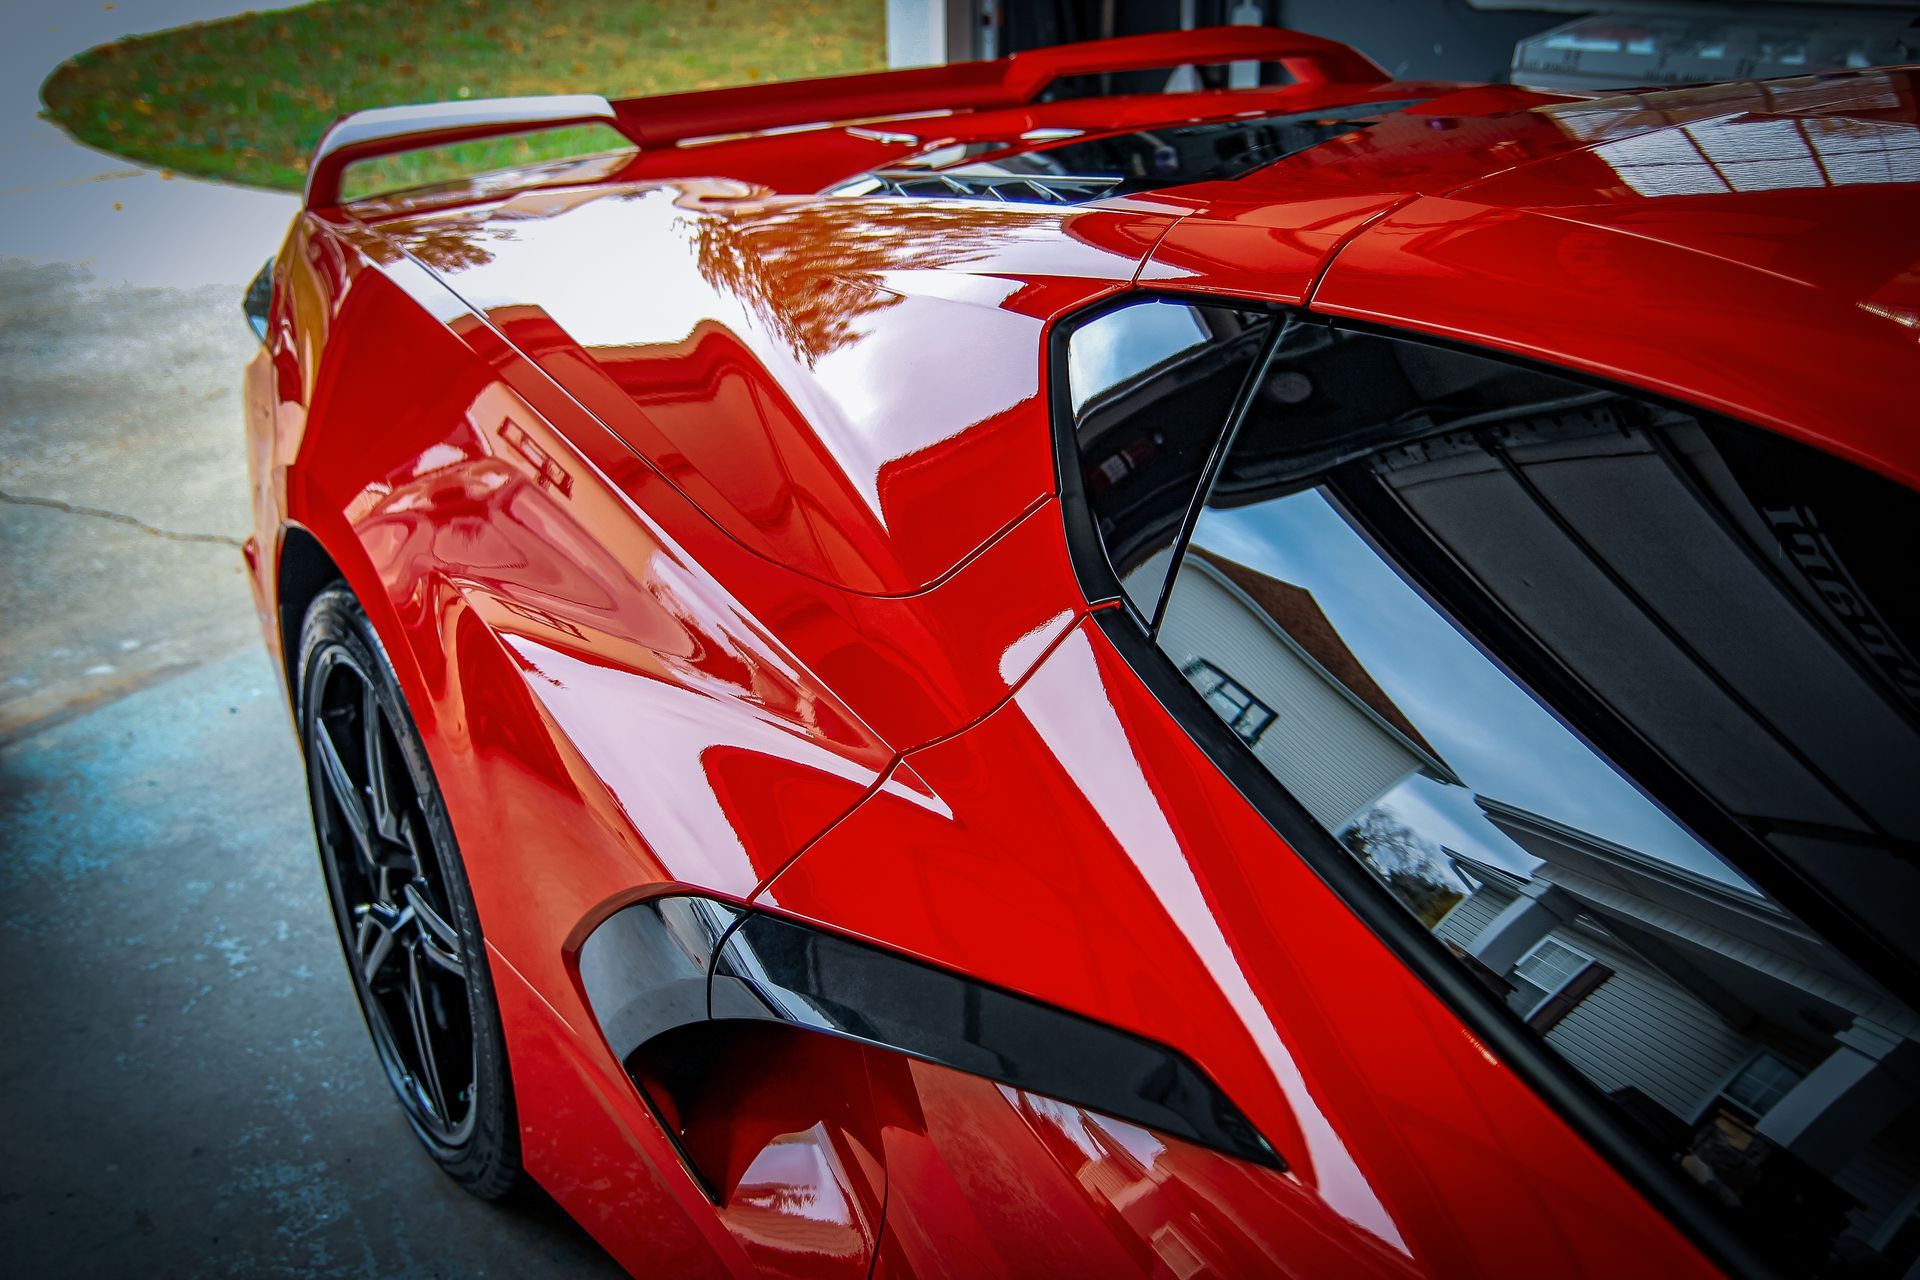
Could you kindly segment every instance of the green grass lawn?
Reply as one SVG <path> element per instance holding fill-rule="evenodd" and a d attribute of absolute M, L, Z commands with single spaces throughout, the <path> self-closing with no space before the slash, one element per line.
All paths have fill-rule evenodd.
<path fill-rule="evenodd" d="M 421 0 L 402 5 L 365 0 L 319 0 L 306 6 L 128 39 L 89 50 L 57 68 L 41 88 L 46 115 L 86 144 L 164 169 L 270 188 L 299 190 L 310 150 L 329 123 L 343 113 L 370 107 L 427 101 L 567 92 L 599 92 L 610 98 L 877 69 L 884 64 L 884 0 L 816 0 L 797 4 L 711 0 Z M 551 156 L 569 149 L 568 136 L 536 138 L 461 148 L 456 168 L 465 171 Z M 386 174 L 422 182 L 444 176 L 416 164 Z"/>

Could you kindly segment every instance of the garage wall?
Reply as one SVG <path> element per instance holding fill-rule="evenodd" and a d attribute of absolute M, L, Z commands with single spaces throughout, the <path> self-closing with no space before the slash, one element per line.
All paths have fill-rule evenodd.
<path fill-rule="evenodd" d="M 1571 20 L 1573 13 L 1526 10 L 1481 11 L 1460 0 L 1184 0 L 1127 0 L 1109 5 L 1100 0 L 1000 0 L 999 53 L 1071 41 L 1176 29 L 1185 19 L 1198 26 L 1244 20 L 1257 12 L 1263 22 L 1302 30 L 1357 46 L 1397 77 L 1506 81 L 1516 41 Z M 954 0 L 953 9 L 970 8 L 963 0 Z"/>
<path fill-rule="evenodd" d="M 1508 79 L 1514 45 L 1522 39 L 1567 22 L 1574 14 L 1529 10 L 1482 11 L 1456 0 L 1268 0 L 1269 21 L 1354 45 L 1396 77 L 1503 82 Z"/>

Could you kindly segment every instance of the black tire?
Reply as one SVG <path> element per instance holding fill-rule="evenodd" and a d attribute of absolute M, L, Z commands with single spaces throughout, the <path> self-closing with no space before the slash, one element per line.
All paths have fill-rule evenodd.
<path fill-rule="evenodd" d="M 300 638 L 296 685 L 299 729 L 321 862 L 345 958 L 379 1061 L 415 1134 L 441 1168 L 470 1193 L 487 1200 L 501 1198 L 522 1182 L 519 1138 L 504 1038 L 476 910 L 442 797 L 390 663 L 363 609 L 344 583 L 322 590 L 306 613 Z"/>

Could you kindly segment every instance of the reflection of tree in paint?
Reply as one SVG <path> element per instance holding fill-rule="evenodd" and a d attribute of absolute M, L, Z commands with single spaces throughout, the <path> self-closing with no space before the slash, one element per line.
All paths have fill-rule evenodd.
<path fill-rule="evenodd" d="M 952 267 L 1018 236 L 1023 226 L 1058 234 L 1052 219 L 1037 223 L 1031 210 L 886 201 L 849 200 L 772 202 L 751 213 L 697 219 L 690 226 L 697 268 L 708 283 L 744 301 L 785 345 L 808 366 L 858 337 L 857 320 L 902 302 L 881 280 L 884 272 Z"/>
<path fill-rule="evenodd" d="M 1354 823 L 1339 837 L 1349 850 L 1367 862 L 1428 928 L 1433 928 L 1464 896 L 1443 859 L 1390 810 L 1375 805 Z"/>
<path fill-rule="evenodd" d="M 493 260 L 493 252 L 488 246 L 489 241 L 504 241 L 512 237 L 512 228 L 457 222 L 435 222 L 430 220 L 406 229 L 400 237 L 407 251 L 426 265 L 438 271 L 452 274 L 486 265 Z"/>

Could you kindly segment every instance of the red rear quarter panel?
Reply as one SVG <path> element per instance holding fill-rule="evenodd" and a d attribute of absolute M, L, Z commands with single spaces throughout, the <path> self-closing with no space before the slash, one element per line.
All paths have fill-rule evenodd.
<path fill-rule="evenodd" d="M 684 415 L 703 405 L 718 446 L 687 422 L 682 437 L 748 510 L 764 519 L 728 527 L 692 502 L 667 471 L 583 407 L 597 378 L 640 423 L 641 408 L 578 345 L 507 340 L 556 330 L 511 300 L 470 305 L 384 236 L 347 221 L 303 220 L 283 252 L 273 345 L 250 373 L 258 529 L 255 583 L 274 646 L 280 544 L 293 528 L 317 538 L 367 608 L 400 676 L 461 839 L 508 1024 L 529 1169 L 630 1267 L 681 1254 L 744 1262 L 600 1040 L 571 975 L 567 947 L 623 901 L 682 882 L 743 900 L 879 781 L 900 750 L 954 731 L 991 708 L 1083 608 L 1060 538 L 1039 355 L 1046 319 L 1124 282 L 1165 217 L 1107 213 L 1053 278 L 1006 279 L 1036 265 L 1044 235 L 1004 222 L 1000 255 L 976 244 L 978 275 L 934 276 L 905 258 L 884 284 L 835 285 L 831 238 L 812 240 L 823 256 L 786 265 L 779 305 L 814 296 L 837 352 L 876 347 L 867 373 L 843 385 L 848 398 L 873 379 L 883 402 L 841 414 L 840 447 L 804 456 L 796 399 L 826 414 L 835 403 L 751 293 L 708 295 L 706 343 L 613 343 L 665 383 L 635 382 Z M 903 526 L 901 546 L 922 549 L 859 591 L 820 579 L 888 551 L 882 517 Z M 787 529 L 836 555 L 796 569 L 776 561 Z M 978 341 L 984 372 L 932 357 L 954 336 Z M 639 431 L 683 481 L 705 476 L 663 435 Z M 921 317 L 899 328 L 858 323 L 867 306 Z M 878 512 L 851 485 L 850 470 L 878 489 Z M 527 213 L 502 236 L 533 238 Z M 949 380 L 917 398 L 932 368 Z M 627 294 L 612 314 L 644 313 Z M 465 251 L 443 236 L 440 262 Z M 971 484 L 936 483 L 951 467 Z"/>
<path fill-rule="evenodd" d="M 1198 1181 L 1187 1190 L 1238 1221 L 1264 1256 L 1303 1274 L 1348 1274 L 1363 1256 L 1385 1275 L 1713 1275 L 1694 1248 L 1467 1030 L 1293 853 L 1158 705 L 1091 620 L 1061 640 L 1003 707 L 965 735 L 909 754 L 880 790 L 772 882 L 760 901 L 1183 1048 L 1238 1102 L 1291 1167 L 1285 1175 L 1254 1169 L 1229 1187 Z M 1028 1276 L 1046 1272 L 1020 1253 L 1016 1232 L 982 1229 L 994 1247 L 950 1268 L 956 1276 Z M 967 1123 L 990 1124 L 1006 1102 L 992 1089 L 974 1091 Z M 1155 1182 L 1180 1182 L 1206 1158 L 1184 1153 Z M 1194 1246 L 1216 1274 L 1235 1274 L 1233 1253 Z M 936 1196 L 895 1169 L 893 1196 Z M 1309 1259 L 1338 1260 L 1333 1271 L 1313 1271 Z M 977 1143 L 953 1159 L 987 1159 Z"/>

